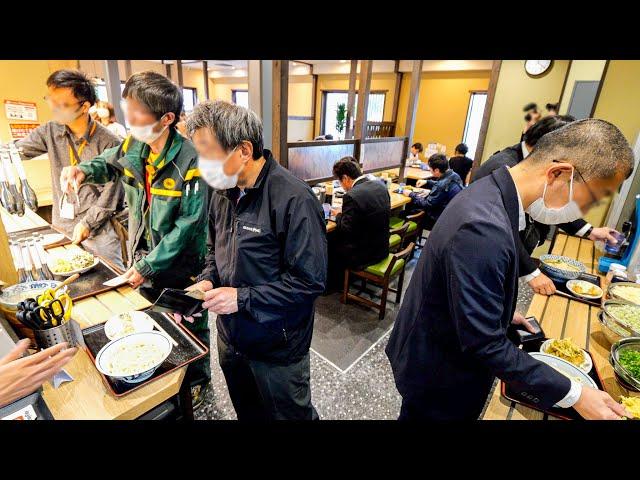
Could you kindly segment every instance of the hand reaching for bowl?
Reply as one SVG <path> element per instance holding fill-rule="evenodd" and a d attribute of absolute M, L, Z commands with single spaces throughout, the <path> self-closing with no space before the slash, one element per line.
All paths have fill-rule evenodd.
<path fill-rule="evenodd" d="M 617 239 L 610 234 L 616 231 L 607 227 L 600 227 L 598 228 L 593 228 L 588 238 L 593 241 L 601 241 L 605 242 L 607 241 L 614 245 L 617 243 Z"/>

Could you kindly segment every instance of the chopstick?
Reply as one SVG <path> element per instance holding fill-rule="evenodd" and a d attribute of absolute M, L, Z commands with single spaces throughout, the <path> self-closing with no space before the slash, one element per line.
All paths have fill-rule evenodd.
<path fill-rule="evenodd" d="M 156 320 L 149 316 L 151 319 L 155 327 L 156 328 L 169 339 L 174 347 L 178 347 L 178 342 L 177 342 L 159 325 Z"/>

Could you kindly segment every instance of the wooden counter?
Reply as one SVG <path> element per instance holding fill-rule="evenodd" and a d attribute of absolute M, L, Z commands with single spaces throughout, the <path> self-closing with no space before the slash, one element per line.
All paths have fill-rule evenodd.
<path fill-rule="evenodd" d="M 526 316 L 536 316 L 547 337 L 560 338 L 570 337 L 575 343 L 591 353 L 596 367 L 603 381 L 605 390 L 618 402 L 620 395 L 628 395 L 627 391 L 621 388 L 616 382 L 613 369 L 608 360 L 610 345 L 604 336 L 597 316 L 600 308 L 592 306 L 557 295 L 547 296 L 535 294 Z M 507 400 L 500 393 L 500 383 L 498 383 L 492 394 L 489 404 L 482 418 L 491 420 L 506 419 L 530 420 L 557 419 L 557 417 L 547 416 L 540 412 Z M 564 255 L 578 260 L 585 264 L 589 273 L 597 273 L 597 260 L 602 253 L 595 250 L 593 241 L 559 233 L 551 253 Z"/>
<path fill-rule="evenodd" d="M 58 389 L 54 389 L 48 381 L 43 387 L 43 396 L 55 419 L 135 419 L 178 393 L 185 375 L 186 366 L 135 391 L 121 398 L 114 397 L 104 385 L 102 378 L 89 357 L 83 350 L 80 350 L 64 369 L 75 379 L 71 382 L 62 384 Z M 72 316 L 83 328 L 105 322 L 113 315 L 130 310 L 141 310 L 151 305 L 148 301 L 127 285 L 114 290 L 96 295 L 74 303 Z M 2 212 L 2 219 L 7 231 L 19 231 L 24 223 L 26 217 L 19 217 Z M 43 225 L 35 226 L 47 226 L 46 222 L 33 213 Z M 34 228 L 30 224 L 24 228 Z"/>

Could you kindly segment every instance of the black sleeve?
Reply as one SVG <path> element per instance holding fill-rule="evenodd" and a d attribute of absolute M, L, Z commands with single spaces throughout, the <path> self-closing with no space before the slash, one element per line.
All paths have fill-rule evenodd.
<path fill-rule="evenodd" d="M 516 241 L 516 246 L 518 251 L 519 265 L 519 276 L 524 276 L 530 274 L 538 268 L 536 263 L 526 249 L 519 235 Z"/>
<path fill-rule="evenodd" d="M 447 299 L 461 350 L 472 357 L 502 380 L 508 383 L 519 394 L 534 396 L 540 408 L 546 409 L 563 399 L 570 389 L 570 380 L 562 374 L 545 364 L 536 360 L 509 340 L 506 335 L 506 329 L 502 322 L 506 314 L 504 286 L 513 261 L 510 257 L 504 230 L 488 220 L 465 225 L 456 232 L 445 260 L 445 273 L 447 280 Z"/>
<path fill-rule="evenodd" d="M 557 225 L 561 229 L 570 235 L 574 235 L 588 223 L 584 219 L 580 218 L 572 222 Z"/>
<path fill-rule="evenodd" d="M 358 216 L 356 212 L 357 208 L 356 204 L 351 195 L 348 194 L 343 196 L 342 212 L 336 216 L 336 226 L 339 231 L 349 234 L 355 230 L 355 223 Z"/>

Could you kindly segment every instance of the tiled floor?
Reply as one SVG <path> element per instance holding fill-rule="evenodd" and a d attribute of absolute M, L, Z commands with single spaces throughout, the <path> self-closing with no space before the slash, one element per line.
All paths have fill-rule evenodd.
<path fill-rule="evenodd" d="M 388 360 L 384 352 L 389 336 L 389 330 L 397 314 L 398 308 L 391 302 L 385 321 L 377 324 L 377 313 L 363 312 L 361 307 L 350 305 L 345 306 L 339 303 L 338 299 L 328 296 L 321 298 L 318 302 L 311 355 L 311 377 L 312 399 L 321 419 L 343 420 L 396 419 L 399 413 L 401 399 L 396 389 Z M 197 419 L 232 419 L 236 418 L 215 353 L 212 357 L 212 386 L 203 405 L 195 414 Z M 526 312 L 532 296 L 527 284 L 521 284 L 518 305 L 519 311 Z M 216 352 L 215 321 L 212 320 L 212 352 Z M 409 284 L 410 271 L 404 284 Z M 331 357 L 331 363 L 322 357 Z M 412 271 L 414 265 L 409 265 L 408 270 Z M 371 321 L 372 314 L 376 322 Z M 363 353 L 362 357 L 353 363 Z"/>

